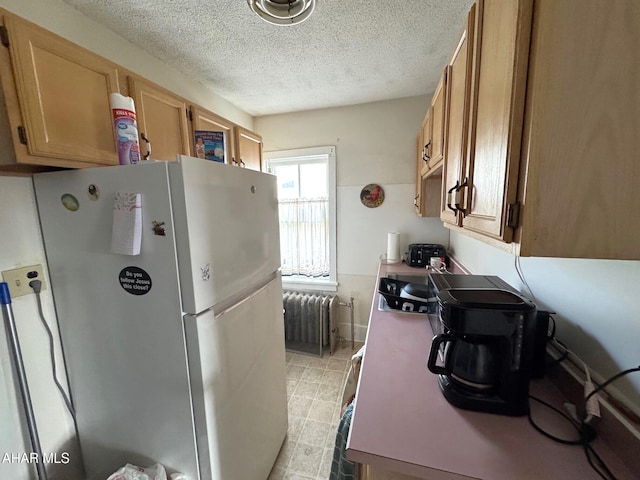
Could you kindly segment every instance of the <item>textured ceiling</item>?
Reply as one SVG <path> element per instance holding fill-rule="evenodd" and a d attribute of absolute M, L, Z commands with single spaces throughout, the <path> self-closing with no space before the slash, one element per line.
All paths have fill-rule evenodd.
<path fill-rule="evenodd" d="M 268 24 L 251 12 L 245 0 L 64 0 L 65 2 L 154 56 L 203 84 L 238 107 L 254 116 L 353 104 L 433 93 L 443 68 L 456 45 L 472 0 L 317 0 L 316 10 L 308 20 L 298 25 L 285 27 Z"/>

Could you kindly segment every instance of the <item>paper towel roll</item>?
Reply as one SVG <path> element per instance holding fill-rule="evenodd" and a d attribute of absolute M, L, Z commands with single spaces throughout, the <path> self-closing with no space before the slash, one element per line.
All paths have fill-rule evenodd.
<path fill-rule="evenodd" d="M 112 93 L 110 96 L 110 102 L 112 110 L 116 143 L 116 147 L 118 151 L 119 161 L 120 165 L 136 164 L 140 159 L 140 153 L 134 100 L 130 97 L 126 97 L 118 93 Z"/>
<path fill-rule="evenodd" d="M 388 263 L 398 263 L 400 260 L 400 233 L 394 232 L 388 232 L 387 249 L 387 256 L 386 258 Z"/>

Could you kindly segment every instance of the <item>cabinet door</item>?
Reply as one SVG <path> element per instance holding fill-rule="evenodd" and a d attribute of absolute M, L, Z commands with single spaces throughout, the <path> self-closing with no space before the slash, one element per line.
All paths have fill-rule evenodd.
<path fill-rule="evenodd" d="M 509 223 L 508 213 L 513 211 L 516 200 L 527 70 L 531 26 L 532 4 L 531 0 L 479 0 L 478 4 L 474 46 L 469 147 L 469 154 L 466 175 L 469 185 L 466 189 L 466 214 L 463 220 L 464 228 L 480 232 L 507 242 L 511 241 L 513 228 Z"/>
<path fill-rule="evenodd" d="M 147 143 L 146 138 L 151 146 L 151 152 L 150 159 L 158 160 L 175 161 L 177 154 L 190 155 L 190 141 L 187 106 L 184 100 L 168 91 L 152 83 L 130 76 L 129 79 L 130 91 L 135 101 L 141 156 L 145 155 Z"/>
<path fill-rule="evenodd" d="M 448 67 L 445 69 L 433 96 L 430 109 L 432 113 L 431 122 L 431 137 L 430 164 L 430 168 L 436 169 L 442 164 L 444 153 L 444 138 L 445 116 L 446 84 L 447 81 Z"/>
<path fill-rule="evenodd" d="M 235 156 L 234 150 L 235 146 L 234 144 L 233 123 L 221 117 L 198 106 L 191 105 L 191 113 L 193 132 L 192 139 L 195 138 L 195 130 L 217 131 L 224 133 L 225 163 L 230 164 Z M 193 149 L 195 150 L 195 143 Z"/>
<path fill-rule="evenodd" d="M 420 175 L 425 176 L 431 168 L 432 162 L 431 154 L 432 148 L 432 110 L 429 109 L 422 123 L 421 130 L 422 145 L 420 154 L 421 160 Z"/>
<path fill-rule="evenodd" d="M 443 168 L 443 183 L 441 209 L 441 219 L 447 223 L 457 225 L 461 224 L 461 215 L 459 209 L 456 209 L 456 204 L 462 206 L 462 200 L 458 199 L 464 193 L 462 187 L 465 181 L 462 177 L 465 167 L 467 148 L 467 137 L 469 102 L 471 45 L 475 20 L 475 5 L 473 5 L 469 13 L 467 23 L 461 39 L 450 63 L 447 77 L 446 114 L 446 129 L 445 148 Z"/>
<path fill-rule="evenodd" d="M 531 256 L 640 260 L 640 166 L 638 150 L 640 127 L 640 65 L 638 61 L 640 1 L 604 2 L 598 0 L 565 0 L 558 2 L 535 2 L 523 144 L 523 162 L 519 197 L 524 203 L 521 215 L 519 254 Z"/>
<path fill-rule="evenodd" d="M 435 173 L 433 169 L 429 169 L 429 176 L 422 175 L 423 166 L 425 163 L 423 159 L 425 143 L 423 139 L 423 133 L 421 130 L 417 137 L 416 172 L 416 187 L 414 201 L 414 206 L 416 214 L 420 217 L 439 217 L 440 206 L 442 179 L 440 174 Z"/>
<path fill-rule="evenodd" d="M 422 186 L 422 178 L 421 171 L 423 162 L 424 146 L 422 129 L 417 136 L 416 151 L 415 173 L 416 173 L 415 187 L 416 187 L 415 191 L 414 204 L 415 212 L 419 217 L 423 217 Z"/>
<path fill-rule="evenodd" d="M 117 165 L 118 161 L 109 96 L 113 92 L 118 92 L 118 74 L 115 66 L 106 60 L 30 23 L 4 13 L 4 22 L 7 32 L 16 90 L 22 115 L 23 129 L 22 141 L 26 141 L 30 155 L 54 159 L 48 162 L 38 160 L 34 163 L 60 166 Z"/>
<path fill-rule="evenodd" d="M 422 215 L 422 209 L 420 205 L 420 198 L 422 191 L 422 183 L 420 180 L 422 176 L 419 171 L 422 169 L 422 132 L 418 132 L 418 136 L 416 142 L 416 166 L 415 170 L 416 176 L 416 195 L 413 199 L 413 205 L 417 214 L 420 218 Z"/>
<path fill-rule="evenodd" d="M 262 137 L 250 131 L 236 125 L 236 152 L 237 156 L 236 161 L 240 166 L 251 169 L 260 171 L 262 163 Z"/>

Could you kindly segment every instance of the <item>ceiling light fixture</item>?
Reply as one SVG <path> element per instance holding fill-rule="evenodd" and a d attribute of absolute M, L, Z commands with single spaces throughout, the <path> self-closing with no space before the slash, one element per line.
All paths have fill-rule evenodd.
<path fill-rule="evenodd" d="M 246 0 L 251 10 L 267 22 L 276 25 L 292 25 L 301 23 L 309 17 L 314 11 L 316 0 Z"/>

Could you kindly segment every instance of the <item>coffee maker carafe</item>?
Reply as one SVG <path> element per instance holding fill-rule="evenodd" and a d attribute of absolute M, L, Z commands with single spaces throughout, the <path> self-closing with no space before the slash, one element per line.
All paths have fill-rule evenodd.
<path fill-rule="evenodd" d="M 437 293 L 442 333 L 433 337 L 428 363 L 429 370 L 439 375 L 439 386 L 445 397 L 450 403 L 460 408 L 491 413 L 517 416 L 527 413 L 529 387 L 536 330 L 536 308 L 533 303 L 514 292 L 500 289 L 444 289 Z"/>

